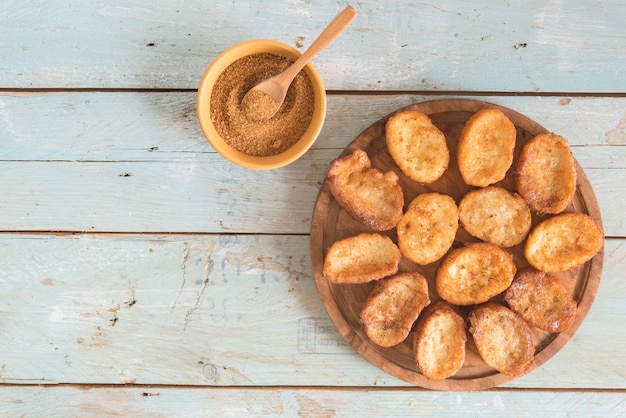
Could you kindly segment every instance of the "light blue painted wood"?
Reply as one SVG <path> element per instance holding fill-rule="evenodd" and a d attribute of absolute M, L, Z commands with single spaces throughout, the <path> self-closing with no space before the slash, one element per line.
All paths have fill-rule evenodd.
<path fill-rule="evenodd" d="M 329 115 L 321 135 L 313 150 L 291 166 L 269 172 L 255 172 L 237 167 L 218 156 L 199 131 L 193 108 L 195 97 L 189 93 L 54 93 L 50 94 L 11 94 L 0 96 L 0 118 L 4 129 L 0 131 L 0 194 L 14 197 L 0 201 L 0 231 L 43 230 L 124 232 L 129 231 L 161 232 L 308 233 L 313 205 L 330 161 L 361 132 L 380 118 L 399 108 L 415 102 L 443 97 L 403 95 L 393 96 L 330 95 Z M 498 97 L 473 97 L 507 106 L 532 118 L 545 127 L 566 137 L 571 142 L 574 154 L 590 179 L 599 200 L 607 236 L 626 236 L 626 216 L 622 208 L 626 206 L 626 125 L 626 98 Z M 42 109 L 33 115 L 32 109 Z"/>
<path fill-rule="evenodd" d="M 56 93 L 0 93 L 0 160 L 86 161 L 193 161 L 200 154 L 215 152 L 200 131 L 195 108 L 196 94 L 184 92 L 152 93 L 120 92 L 60 92 Z M 598 153 L 602 155 L 593 167 L 622 168 L 626 166 L 622 145 L 626 145 L 626 97 L 531 97 L 462 95 L 457 96 L 396 94 L 392 95 L 330 94 L 327 101 L 328 109 L 324 127 L 313 148 L 341 150 L 366 128 L 381 118 L 400 108 L 423 101 L 451 98 L 464 98 L 485 101 L 508 107 L 527 116 L 548 129 L 566 137 L 573 148 L 597 147 L 587 157 L 583 149 L 577 157 L 591 158 Z"/>
<path fill-rule="evenodd" d="M 367 0 L 351 3 L 358 9 L 359 16 L 341 37 L 314 60 L 328 89 L 373 90 L 576 92 L 626 92 L 625 72 L 626 66 L 626 8 L 620 0 L 554 2 L 513 0 L 498 2 L 486 0 L 467 2 L 416 2 L 405 0 L 389 3 Z M 249 39 L 270 38 L 305 49 L 346 3 L 326 0 L 316 3 L 287 1 L 260 2 L 248 0 L 233 2 L 211 1 L 185 1 L 151 2 L 99 1 L 88 4 L 31 0 L 5 4 L 0 16 L 0 88 L 196 88 L 204 70 L 219 53 L 235 43 Z"/>
<path fill-rule="evenodd" d="M 279 233 L 308 234 L 314 203 L 330 161 L 338 155 L 337 151 L 320 150 L 309 152 L 297 162 L 283 169 L 259 173 L 234 166 L 215 154 L 204 155 L 190 162 L 3 162 L 0 166 L 0 195 L 11 197 L 0 200 L 0 230 L 10 231 L 145 232 L 168 233 L 172 232 Z M 626 235 L 626 217 L 621 208 L 626 207 L 626 169 L 591 168 L 585 171 L 593 186 L 601 208 L 606 236 L 615 237 Z"/>
<path fill-rule="evenodd" d="M 39 416 L 43 415 L 85 417 L 101 416 L 116 417 L 185 417 L 214 416 L 238 418 L 244 416 L 281 417 L 336 417 L 429 416 L 451 417 L 466 416 L 494 417 L 561 416 L 586 418 L 591 416 L 618 417 L 626 415 L 623 393 L 600 393 L 591 391 L 575 392 L 565 392 L 496 391 L 473 393 L 449 393 L 397 390 L 389 389 L 382 391 L 351 389 L 338 390 L 334 389 L 263 388 L 232 388 L 210 389 L 146 387 L 142 388 L 125 387 L 89 388 L 55 387 L 12 387 L 0 389 L 0 413 L 4 416 Z"/>
<path fill-rule="evenodd" d="M 409 386 L 369 364 L 344 341 L 326 315 L 311 274 L 308 236 L 256 235 L 205 235 L 95 234 L 63 235 L 1 234 L 0 239 L 0 302 L 1 312 L 0 333 L 5 343 L 0 346 L 0 383 L 163 384 L 167 385 L 250 386 Z M 607 240 L 604 273 L 594 305 L 574 337 L 559 353 L 540 368 L 505 386 L 523 388 L 623 388 L 626 374 L 626 335 L 618 328 L 626 319 L 625 293 L 626 245 L 623 240 Z"/>
<path fill-rule="evenodd" d="M 310 267 L 308 236 L 218 236 L 88 235 L 68 236 L 32 235 L 1 235 L 0 240 L 0 281 L 4 290 L 0 303 L 2 307 L 2 334 L 11 343 L 0 346 L 0 380 L 4 383 L 108 383 L 226 385 L 268 385 L 361 383 L 401 383 L 373 367 L 349 348 L 329 321 L 316 291 Z M 326 329 L 314 336 L 308 331 L 312 326 Z"/>
<path fill-rule="evenodd" d="M 296 233 L 308 233 L 314 203 L 329 155 L 325 153 L 311 153 L 318 158 L 300 160 L 287 168 L 265 173 L 258 173 L 236 167 L 215 154 L 209 154 L 192 162 L 90 162 L 5 162 L 1 164 L 0 181 L 0 194 L 13 198 L 0 200 L 0 229 L 10 231 L 29 230 L 122 232 L 126 231 L 165 232 Z"/>
<path fill-rule="evenodd" d="M 461 409 L 471 415 L 624 415 L 626 380 L 624 346 L 626 246 L 626 97 L 626 8 L 619 0 L 554 2 L 508 0 L 504 2 L 379 2 L 367 0 L 354 4 L 360 14 L 346 32 L 313 61 L 330 91 L 326 124 L 314 148 L 290 167 L 270 172 L 246 171 L 222 160 L 202 137 L 195 116 L 195 89 L 208 63 L 227 46 L 251 38 L 271 38 L 305 49 L 346 2 L 244 1 L 92 2 L 28 1 L 3 5 L 0 16 L 0 316 L 0 416 L 189 415 L 338 415 L 371 414 L 456 416 Z M 366 362 L 349 347 L 326 316 L 311 276 L 308 236 L 312 207 L 329 162 L 360 132 L 391 111 L 415 102 L 449 96 L 436 94 L 447 90 L 510 107 L 567 138 L 597 193 L 607 235 L 604 270 L 596 301 L 575 337 L 552 359 L 532 373 L 505 385 L 509 389 L 472 394 L 417 391 Z M 503 96 L 497 92 L 560 93 L 552 96 Z M 599 97 L 576 97 L 579 92 L 596 92 Z M 429 94 L 394 94 L 405 90 Z M 75 91 L 82 88 L 111 91 Z"/>

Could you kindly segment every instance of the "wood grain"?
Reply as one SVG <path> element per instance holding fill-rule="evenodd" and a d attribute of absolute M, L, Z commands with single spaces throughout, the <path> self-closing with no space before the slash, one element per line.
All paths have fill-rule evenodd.
<path fill-rule="evenodd" d="M 620 328 L 626 319 L 626 215 L 626 99 L 625 72 L 626 10 L 619 0 L 552 2 L 433 1 L 357 2 L 358 16 L 345 33 L 313 61 L 328 89 L 328 112 L 323 131 L 312 149 L 293 166 L 270 173 L 250 173 L 220 159 L 201 134 L 194 109 L 198 81 L 211 61 L 227 47 L 247 39 L 272 38 L 304 50 L 344 5 L 330 0 L 311 1 L 94 1 L 88 3 L 27 0 L 3 4 L 0 14 L 0 285 L 0 416 L 303 416 L 458 415 L 460 410 L 475 416 L 588 415 L 625 415 L 626 335 Z M 329 318 L 320 299 L 312 273 L 308 237 L 313 207 L 329 163 L 367 127 L 400 107 L 450 96 L 451 92 L 511 108 L 568 139 L 599 200 L 606 238 L 603 279 L 592 307 L 573 338 L 544 365 L 498 389 L 480 392 L 435 392 L 418 389 L 370 364 L 347 343 Z"/>
<path fill-rule="evenodd" d="M 525 416 L 566 415 L 575 417 L 598 416 L 623 416 L 626 412 L 623 401 L 623 394 L 611 392 L 580 391 L 574 392 L 524 391 L 501 391 L 444 393 L 390 388 L 374 392 L 370 389 L 294 388 L 272 387 L 250 388 L 187 388 L 150 386 L 144 387 L 46 387 L 28 386 L 5 388 L 0 392 L 0 414 L 7 416 L 23 415 L 32 416 L 52 415 L 57 416 L 88 417 L 105 415 L 111 417 L 144 416 L 169 418 L 175 416 L 204 416 L 208 414 L 223 417 L 257 416 L 270 417 L 294 416 L 309 417 L 358 416 L 362 417 L 393 416 L 420 416 L 426 413 L 430 416 L 456 416 L 461 409 L 466 415 L 498 418 L 504 413 L 514 416 Z"/>
<path fill-rule="evenodd" d="M 582 0 L 550 5 L 539 2 L 494 2 L 486 0 L 445 4 L 433 0 L 417 3 L 410 0 L 395 1 L 391 7 L 372 0 L 366 0 L 355 5 L 360 15 L 339 39 L 313 61 L 329 90 L 491 91 L 496 92 L 625 92 L 623 80 L 626 61 L 624 48 L 626 11 L 619 0 L 597 2 Z M 308 2 L 265 3 L 249 0 L 235 2 L 171 1 L 161 4 L 150 2 L 99 1 L 86 8 L 77 4 L 58 1 L 28 1 L 6 5 L 0 17 L 0 61 L 5 63 L 0 70 L 0 88 L 137 88 L 196 89 L 204 71 L 214 57 L 233 44 L 250 39 L 273 39 L 305 49 L 344 5 L 328 0 L 317 2 L 314 8 Z"/>
<path fill-rule="evenodd" d="M 309 254 L 309 237 L 288 235 L 60 234 L 0 234 L 0 299 L 1 313 L 0 332 L 6 343 L 0 346 L 0 383 L 7 385 L 106 384 L 229 386 L 359 386 L 371 388 L 411 387 L 407 384 L 368 363 L 346 342 L 329 318 L 318 295 Z M 622 387 L 626 373 L 626 334 L 615 330 L 626 318 L 625 292 L 626 244 L 621 238 L 607 240 L 604 276 L 590 312 L 572 340 L 548 362 L 530 374 L 504 385 L 509 388 L 613 389 Z"/>
<path fill-rule="evenodd" d="M 374 364 L 392 375 L 423 387 L 448 390 L 472 390 L 483 389 L 511 381 L 512 378 L 496 372 L 484 364 L 472 344 L 468 344 L 466 361 L 462 369 L 453 377 L 444 381 L 431 381 L 423 377 L 416 368 L 409 337 L 403 344 L 387 349 L 376 346 L 367 337 L 360 322 L 360 313 L 364 301 L 374 285 L 333 285 L 321 274 L 324 257 L 331 244 L 338 240 L 368 230 L 351 216 L 335 201 L 326 182 L 322 187 L 315 207 L 311 228 L 311 254 L 314 273 L 319 292 L 329 315 L 348 342 L 363 356 Z M 458 203 L 465 193 L 472 189 L 462 181 L 455 159 L 457 141 L 464 124 L 471 115 L 482 108 L 498 108 L 504 112 L 517 128 L 515 159 L 526 142 L 545 130 L 541 125 L 514 111 L 487 102 L 454 99 L 423 102 L 399 110 L 416 110 L 429 115 L 433 122 L 446 136 L 451 156 L 451 163 L 443 177 L 431 184 L 426 185 L 414 183 L 400 171 L 391 158 L 385 144 L 384 127 L 388 117 L 383 118 L 364 131 L 340 155 L 350 154 L 354 149 L 363 149 L 369 154 L 373 166 L 383 171 L 393 170 L 398 174 L 407 205 L 420 193 L 435 191 L 448 194 Z M 603 262 L 603 250 L 590 261 L 582 266 L 558 274 L 578 304 L 578 312 L 575 324 L 568 330 L 557 335 L 534 330 L 535 350 L 535 362 L 533 368 L 540 366 L 562 348 L 573 335 L 584 319 L 595 297 L 599 284 Z M 600 210 L 593 189 L 581 167 L 577 163 L 577 193 L 566 211 L 586 213 L 602 226 Z M 403 258 L 400 271 L 418 271 L 428 278 L 432 302 L 439 299 L 435 292 L 433 280 L 439 263 L 432 263 L 426 266 L 419 266 Z M 523 256 L 523 243 L 507 250 L 512 254 L 519 270 L 530 267 Z M 453 247 L 477 241 L 460 228 Z M 510 170 L 504 180 L 495 184 L 514 192 L 514 175 Z M 546 217 L 533 215 L 533 226 Z M 397 239 L 393 230 L 386 234 L 393 239 Z M 497 296 L 493 301 L 500 301 Z"/>
<path fill-rule="evenodd" d="M 396 109 L 421 101 L 441 99 L 446 96 L 340 94 L 328 96 L 329 111 L 322 134 L 312 150 L 293 165 L 270 173 L 256 174 L 228 163 L 216 154 L 201 133 L 195 115 L 194 94 L 169 92 L 141 93 L 64 92 L 60 93 L 0 94 L 0 114 L 2 142 L 0 149 L 0 193 L 15 197 L 0 201 L 0 231 L 43 231 L 47 230 L 109 232 L 143 231 L 147 232 L 262 233 L 308 233 L 313 205 L 330 161 L 361 132 L 374 122 Z M 485 96 L 480 99 L 514 109 L 570 140 L 575 155 L 596 191 L 602 211 L 606 236 L 626 236 L 626 222 L 622 209 L 626 204 L 626 146 L 625 115 L 626 98 L 582 98 Z"/>
<path fill-rule="evenodd" d="M 71 161 L 94 162 L 113 161 L 190 162 L 208 153 L 215 153 L 202 134 L 198 123 L 195 106 L 195 92 L 33 92 L 25 93 L 0 91 L 0 117 L 3 141 L 0 150 L 0 160 L 15 161 Z M 568 139 L 576 157 L 586 170 L 590 168 L 607 170 L 626 168 L 626 151 L 622 145 L 626 144 L 626 97 L 590 97 L 465 95 L 454 98 L 483 100 L 513 109 Z M 340 150 L 349 145 L 356 136 L 376 121 L 399 108 L 424 101 L 444 99 L 451 96 L 432 94 L 381 94 L 330 92 L 328 96 L 328 110 L 324 127 L 313 148 Z"/>

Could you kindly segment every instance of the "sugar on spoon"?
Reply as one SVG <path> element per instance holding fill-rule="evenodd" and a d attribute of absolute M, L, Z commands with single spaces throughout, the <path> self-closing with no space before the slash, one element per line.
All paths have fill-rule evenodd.
<path fill-rule="evenodd" d="M 293 80 L 300 71 L 310 60 L 333 41 L 338 35 L 342 33 L 357 15 L 356 10 L 350 6 L 348 6 L 335 17 L 310 46 L 292 65 L 282 72 L 261 82 L 249 90 L 243 98 L 241 103 L 243 111 L 251 118 L 259 120 L 264 120 L 269 119 L 275 115 L 284 101 L 287 91 Z"/>

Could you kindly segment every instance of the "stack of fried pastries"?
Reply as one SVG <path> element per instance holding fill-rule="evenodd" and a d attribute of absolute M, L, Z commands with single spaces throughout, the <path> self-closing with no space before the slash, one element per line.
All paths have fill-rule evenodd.
<path fill-rule="evenodd" d="M 411 346 L 418 370 L 428 379 L 439 380 L 453 377 L 465 364 L 466 341 L 470 335 L 484 364 L 507 376 L 519 376 L 533 368 L 536 335 L 566 331 L 575 323 L 577 306 L 573 296 L 573 284 L 565 282 L 558 274 L 578 267 L 592 259 L 604 245 L 602 227 L 588 215 L 574 211 L 570 204 L 576 190 L 576 165 L 567 141 L 554 133 L 542 133 L 522 144 L 517 144 L 517 129 L 501 109 L 490 108 L 478 111 L 466 121 L 455 145 L 425 114 L 412 110 L 400 111 L 388 119 L 384 130 L 386 150 L 395 166 L 387 164 L 387 171 L 374 167 L 365 151 L 358 149 L 333 161 L 327 176 L 330 191 L 340 206 L 367 229 L 360 233 L 337 240 L 325 250 L 323 275 L 334 284 L 356 285 L 373 282 L 373 286 L 363 304 L 360 317 L 364 332 L 372 343 L 382 347 L 391 347 L 403 343 L 412 333 Z M 450 149 L 456 152 L 456 168 L 464 191 L 456 201 L 440 180 L 449 169 Z M 408 197 L 400 185 L 405 181 L 429 186 L 426 191 Z M 522 254 L 524 259 L 516 259 L 513 254 Z"/>

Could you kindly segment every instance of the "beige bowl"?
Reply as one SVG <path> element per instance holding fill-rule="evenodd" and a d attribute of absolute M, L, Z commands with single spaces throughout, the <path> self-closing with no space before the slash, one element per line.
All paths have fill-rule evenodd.
<path fill-rule="evenodd" d="M 220 54 L 210 65 L 203 76 L 199 86 L 197 98 L 197 115 L 202 130 L 208 141 L 218 153 L 230 161 L 240 166 L 252 169 L 265 170 L 282 167 L 296 160 L 308 150 L 318 137 L 324 122 L 326 111 L 326 93 L 321 77 L 311 63 L 307 64 L 304 69 L 312 84 L 314 95 L 314 108 L 312 120 L 304 135 L 291 147 L 280 154 L 264 157 L 247 155 L 233 148 L 224 141 L 216 131 L 210 116 L 210 98 L 213 87 L 218 77 L 230 64 L 243 57 L 259 53 L 273 53 L 295 61 L 301 55 L 299 51 L 285 44 L 271 40 L 251 40 L 234 45 Z"/>

